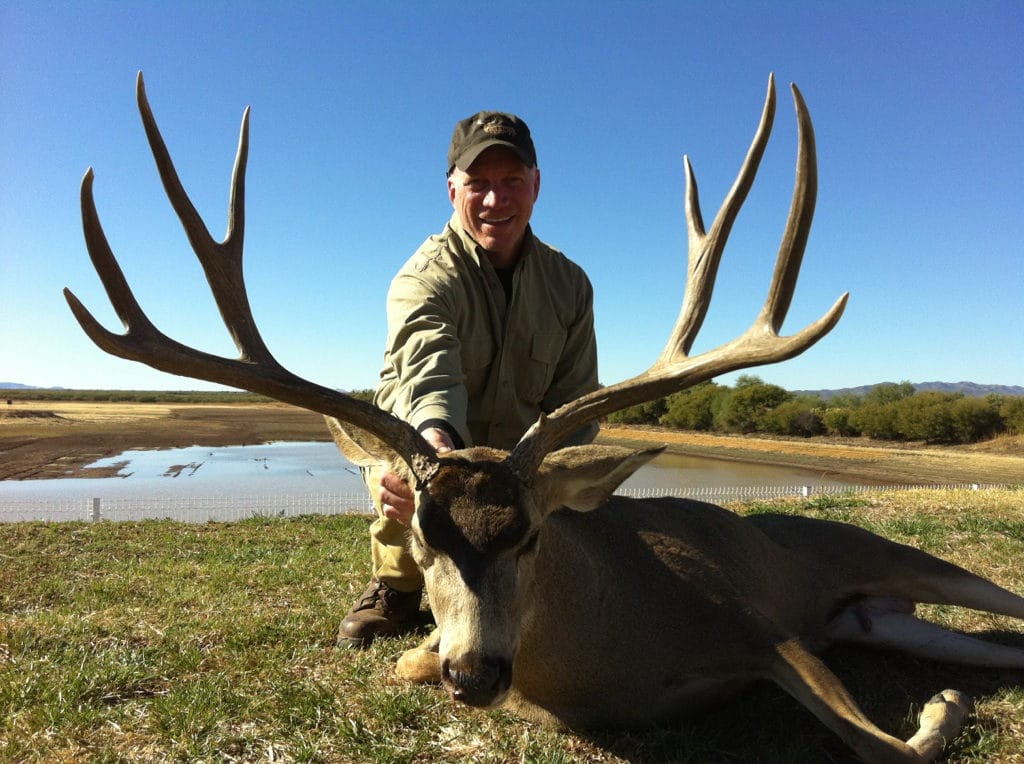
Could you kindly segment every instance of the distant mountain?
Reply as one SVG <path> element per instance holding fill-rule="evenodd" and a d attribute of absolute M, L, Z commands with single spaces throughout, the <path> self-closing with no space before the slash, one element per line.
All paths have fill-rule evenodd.
<path fill-rule="evenodd" d="M 1024 386 L 996 385 L 987 385 L 963 381 L 954 383 L 934 382 L 912 383 L 916 392 L 933 391 L 960 393 L 968 397 L 983 397 L 990 394 L 1024 397 Z M 798 394 L 816 395 L 826 400 L 842 394 L 864 395 L 879 384 L 893 384 L 891 383 L 880 383 L 876 384 L 834 389 L 808 390 L 791 391 Z M 67 388 L 57 386 L 45 388 L 13 382 L 0 382 L 0 389 L 35 390 L 66 390 Z M 348 391 L 353 396 L 369 399 L 372 395 L 372 390 Z"/>
<path fill-rule="evenodd" d="M 35 386 L 12 382 L 0 382 L 0 389 L 38 390 L 48 389 L 51 390 L 62 390 L 67 388 L 57 387 L 42 388 Z"/>
<path fill-rule="evenodd" d="M 1024 397 L 1024 386 L 996 385 L 987 385 L 964 381 L 954 383 L 932 382 L 912 383 L 916 392 L 935 391 L 949 393 L 960 393 L 967 397 L 983 397 L 991 394 Z M 869 392 L 880 384 L 893 384 L 891 383 L 879 383 L 877 384 L 835 389 L 793 391 L 799 394 L 816 395 L 826 400 L 839 395 L 848 394 L 862 396 Z"/>

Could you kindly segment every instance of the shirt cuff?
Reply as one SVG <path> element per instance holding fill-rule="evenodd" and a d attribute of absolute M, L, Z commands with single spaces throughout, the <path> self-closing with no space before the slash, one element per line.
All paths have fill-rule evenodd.
<path fill-rule="evenodd" d="M 435 418 L 426 420 L 419 425 L 418 430 L 421 434 L 426 428 L 434 428 L 439 429 L 446 433 L 451 439 L 455 450 L 465 448 L 464 441 L 455 428 L 444 420 Z"/>

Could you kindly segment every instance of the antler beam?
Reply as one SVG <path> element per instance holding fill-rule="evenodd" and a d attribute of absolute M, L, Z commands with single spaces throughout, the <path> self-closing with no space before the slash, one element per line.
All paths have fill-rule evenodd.
<path fill-rule="evenodd" d="M 813 128 L 804 100 L 796 86 L 792 86 L 799 133 L 796 178 L 791 206 L 768 295 L 759 316 L 744 334 L 714 349 L 693 357 L 688 355 L 707 313 L 719 264 L 733 222 L 752 185 L 771 130 L 775 109 L 775 84 L 771 76 L 760 124 L 735 182 L 713 222 L 710 232 L 705 233 L 699 203 L 697 185 L 688 157 L 686 161 L 686 215 L 689 249 L 687 285 L 681 311 L 663 352 L 654 365 L 640 375 L 569 402 L 547 416 L 541 416 L 508 457 L 519 478 L 528 480 L 546 455 L 584 425 L 620 409 L 658 398 L 735 370 L 782 361 L 802 353 L 829 332 L 840 319 L 849 295 L 845 292 L 822 317 L 794 335 L 785 337 L 778 335 L 793 296 L 813 216 L 817 189 L 816 155 Z"/>
<path fill-rule="evenodd" d="M 249 390 L 335 418 L 369 432 L 395 450 L 410 465 L 418 481 L 426 482 L 436 469 L 436 452 L 411 426 L 365 402 L 297 377 L 279 364 L 267 348 L 253 318 L 244 282 L 242 263 L 244 232 L 244 190 L 248 148 L 249 109 L 244 112 L 232 180 L 228 231 L 223 243 L 215 241 L 183 188 L 149 106 L 141 71 L 137 79 L 137 99 L 142 120 L 165 191 L 203 268 L 222 317 L 241 355 L 236 359 L 223 358 L 183 345 L 160 332 L 138 304 L 110 247 L 99 220 L 93 196 L 93 172 L 90 167 L 82 180 L 81 207 L 84 234 L 91 260 L 126 331 L 119 335 L 104 328 L 68 288 L 63 293 L 76 319 L 93 342 L 108 353 L 170 373 Z"/>

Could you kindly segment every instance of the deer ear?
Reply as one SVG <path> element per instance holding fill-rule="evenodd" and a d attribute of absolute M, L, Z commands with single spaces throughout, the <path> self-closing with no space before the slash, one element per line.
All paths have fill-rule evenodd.
<path fill-rule="evenodd" d="M 344 457 L 357 466 L 364 467 L 370 467 L 385 463 L 391 465 L 403 464 L 403 460 L 396 451 L 372 434 L 348 423 L 342 424 L 337 418 L 326 416 L 324 418 L 334 441 Z"/>
<path fill-rule="evenodd" d="M 639 451 L 620 447 L 588 445 L 561 449 L 548 454 L 544 459 L 538 471 L 536 485 L 540 491 L 544 511 L 549 512 L 561 507 L 566 507 L 579 511 L 591 511 L 607 501 L 617 487 L 640 467 L 662 452 L 664 447 L 652 448 Z"/>

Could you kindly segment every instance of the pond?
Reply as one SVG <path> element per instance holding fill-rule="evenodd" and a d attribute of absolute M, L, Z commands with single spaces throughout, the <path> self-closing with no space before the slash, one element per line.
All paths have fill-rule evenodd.
<path fill-rule="evenodd" d="M 90 464 L 89 469 L 119 465 L 118 477 L 11 481 L 0 481 L 0 499 L 60 500 L 78 496 L 95 497 L 232 495 L 361 492 L 364 487 L 355 467 L 342 457 L 331 442 L 279 442 L 263 445 L 183 448 L 160 450 L 130 451 Z M 662 453 L 623 484 L 625 489 L 676 489 L 689 486 L 818 485 L 845 485 L 843 481 L 822 473 L 806 470 Z"/>

